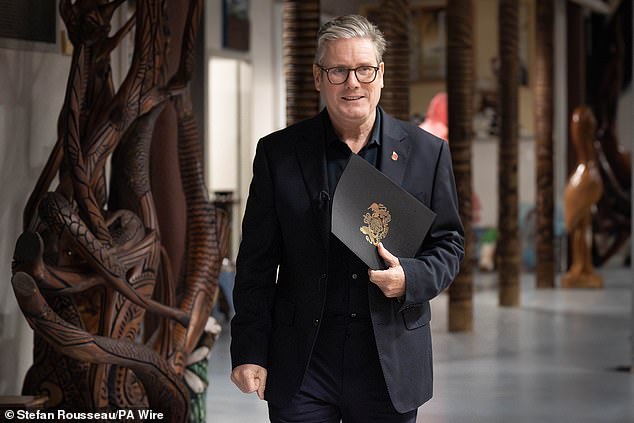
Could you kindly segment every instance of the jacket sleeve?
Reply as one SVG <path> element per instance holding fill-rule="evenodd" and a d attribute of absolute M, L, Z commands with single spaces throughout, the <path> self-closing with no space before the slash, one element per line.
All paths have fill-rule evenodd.
<path fill-rule="evenodd" d="M 459 215 L 458 201 L 450 153 L 447 143 L 443 142 L 440 148 L 433 177 L 430 207 L 437 215 L 424 241 L 415 258 L 398 258 L 404 270 L 406 281 L 406 292 L 401 309 L 412 305 L 431 300 L 448 287 L 458 273 L 460 262 L 464 255 L 464 230 Z"/>
<path fill-rule="evenodd" d="M 242 225 L 242 238 L 236 262 L 236 273 L 233 294 L 235 313 L 231 323 L 231 349 L 232 367 L 244 364 L 256 364 L 266 368 L 269 338 L 272 325 L 272 311 L 276 282 L 276 276 L 281 254 L 281 240 L 280 229 L 275 202 L 275 188 L 271 172 L 270 159 L 265 148 L 265 143 L 261 140 L 258 144 L 253 166 L 253 175 Z"/>

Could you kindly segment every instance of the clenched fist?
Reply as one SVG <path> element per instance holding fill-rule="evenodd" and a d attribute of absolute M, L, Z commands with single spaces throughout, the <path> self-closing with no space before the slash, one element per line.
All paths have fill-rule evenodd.
<path fill-rule="evenodd" d="M 243 364 L 245 365 L 240 365 L 234 368 L 231 374 L 231 380 L 242 392 L 247 393 L 257 392 L 258 397 L 262 400 L 264 399 L 265 385 L 266 387 L 267 370 L 259 365 L 249 364 Z"/>

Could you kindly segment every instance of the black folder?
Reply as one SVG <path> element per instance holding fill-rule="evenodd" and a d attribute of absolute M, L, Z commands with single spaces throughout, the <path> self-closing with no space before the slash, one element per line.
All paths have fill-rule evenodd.
<path fill-rule="evenodd" d="M 397 257 L 410 258 L 415 256 L 435 218 L 436 214 L 414 197 L 358 155 L 352 154 L 342 174 L 335 190 L 333 201 L 331 231 L 339 239 L 371 269 L 386 269 L 387 267 L 379 255 L 377 245 L 381 241 L 385 248 Z"/>

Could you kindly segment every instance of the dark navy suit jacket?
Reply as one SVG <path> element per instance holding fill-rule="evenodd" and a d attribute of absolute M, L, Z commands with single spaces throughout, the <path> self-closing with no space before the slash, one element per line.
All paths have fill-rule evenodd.
<path fill-rule="evenodd" d="M 258 144 L 253 166 L 253 175 L 242 226 L 242 239 L 237 259 L 235 285 L 233 294 L 236 314 L 232 321 L 231 357 L 233 367 L 243 364 L 257 364 L 268 369 L 265 399 L 277 406 L 283 406 L 298 390 L 307 367 L 319 328 L 324 306 L 326 281 L 328 277 L 328 248 L 330 229 L 330 208 L 324 192 L 328 192 L 323 118 L 321 114 L 264 137 Z M 414 409 L 432 397 L 432 356 L 429 301 L 447 288 L 457 274 L 463 254 L 464 234 L 458 211 L 458 203 L 448 144 L 411 124 L 394 119 L 378 108 L 383 117 L 381 171 L 435 212 L 437 216 L 415 258 L 399 258 L 406 277 L 406 296 L 400 299 L 386 298 L 374 284 L 368 283 L 369 304 L 380 362 L 391 399 L 397 412 L 406 412 Z M 399 157 L 392 161 L 393 151 Z"/>

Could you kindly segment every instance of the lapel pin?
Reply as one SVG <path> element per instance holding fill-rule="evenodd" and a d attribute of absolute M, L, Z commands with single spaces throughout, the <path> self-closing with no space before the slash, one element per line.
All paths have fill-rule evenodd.
<path fill-rule="evenodd" d="M 395 161 L 398 160 L 398 154 L 394 151 L 393 151 L 391 156 L 391 160 Z"/>

